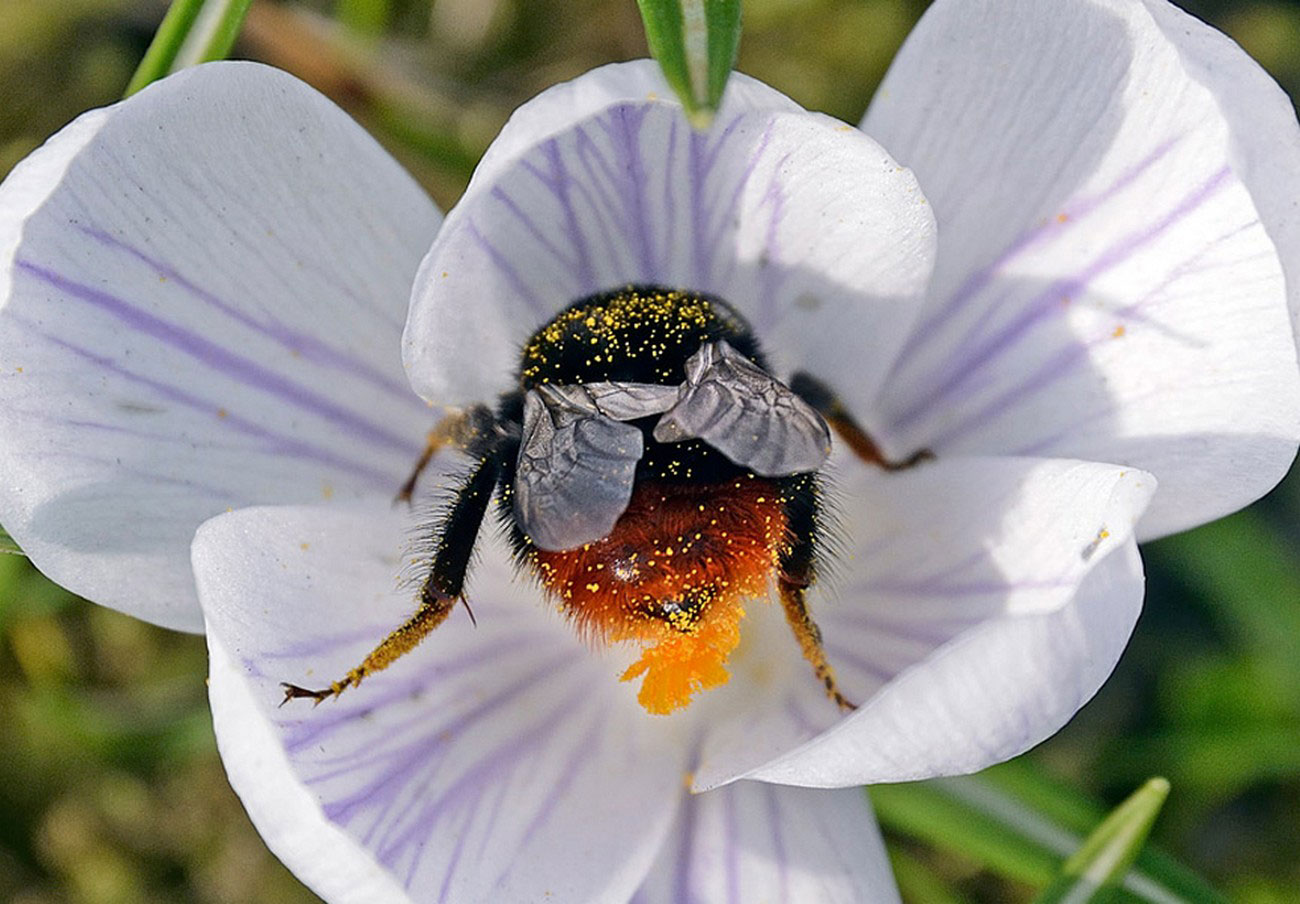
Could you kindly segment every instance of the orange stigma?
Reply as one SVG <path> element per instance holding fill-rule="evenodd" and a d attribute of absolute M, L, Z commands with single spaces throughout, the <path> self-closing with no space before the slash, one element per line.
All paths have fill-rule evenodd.
<path fill-rule="evenodd" d="M 697 692 L 724 684 L 730 676 L 724 665 L 739 641 L 745 601 L 765 597 L 788 537 L 783 501 L 773 482 L 747 475 L 720 485 L 672 484 L 655 481 L 638 482 L 629 505 L 607 538 L 569 551 L 535 551 L 538 575 L 586 637 L 595 642 L 637 642 L 643 655 L 620 676 L 627 682 L 644 676 L 637 700 L 652 714 L 666 714 L 685 706 Z"/>

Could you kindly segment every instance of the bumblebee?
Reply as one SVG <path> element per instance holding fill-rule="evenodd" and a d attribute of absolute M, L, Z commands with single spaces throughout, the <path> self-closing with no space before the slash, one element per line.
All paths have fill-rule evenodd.
<path fill-rule="evenodd" d="M 825 518 L 821 471 L 831 451 L 831 428 L 864 460 L 885 467 L 890 466 L 828 388 L 804 373 L 784 383 L 774 377 L 751 328 L 730 304 L 717 297 L 653 286 L 632 286 L 574 301 L 523 345 L 516 386 L 491 406 L 479 404 L 446 417 L 430 432 L 425 450 L 397 499 L 410 501 L 420 473 L 440 448 L 459 447 L 475 461 L 432 530 L 433 551 L 415 613 L 344 677 L 319 691 L 284 683 L 285 699 L 334 697 L 411 650 L 464 601 L 466 574 L 480 529 L 493 499 L 520 567 L 530 572 L 585 637 L 594 642 L 640 644 L 641 656 L 621 677 L 642 680 L 637 700 L 651 713 L 667 713 L 686 705 L 697 692 L 727 681 L 726 660 L 738 643 L 744 606 L 775 588 L 794 636 L 829 698 L 844 711 L 855 707 L 839 689 L 805 596 L 817 576 Z"/>

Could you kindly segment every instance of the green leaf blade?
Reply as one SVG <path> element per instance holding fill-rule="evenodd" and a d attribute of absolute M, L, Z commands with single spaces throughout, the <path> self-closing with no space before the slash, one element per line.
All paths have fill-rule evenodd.
<path fill-rule="evenodd" d="M 123 97 L 128 97 L 169 73 L 179 51 L 204 5 L 205 0 L 173 0 L 145 54 L 127 86 Z"/>
<path fill-rule="evenodd" d="M 226 58 L 232 49 L 253 0 L 174 0 L 123 94 L 128 97 L 166 75 L 195 64 Z"/>
<path fill-rule="evenodd" d="M 20 556 L 25 555 L 22 549 L 2 527 L 0 527 L 0 555 L 6 554 Z"/>
<path fill-rule="evenodd" d="M 1073 855 L 1066 860 L 1058 875 L 1036 900 L 1036 904 L 1084 904 L 1088 902 L 1117 900 L 1119 889 L 1142 850 L 1152 827 L 1169 793 L 1169 782 L 1162 778 L 1152 778 L 1116 808 L 1102 821 Z"/>
<path fill-rule="evenodd" d="M 717 109 L 736 59 L 741 31 L 740 0 L 638 0 L 651 53 L 659 63 L 670 86 L 678 96 L 693 124 L 700 128 L 706 127 Z"/>
<path fill-rule="evenodd" d="M 1092 802 L 1050 780 L 1021 760 L 992 769 L 981 775 L 893 785 L 872 786 L 869 790 L 882 828 L 944 850 L 957 852 L 1000 876 L 1043 888 L 1055 881 L 1065 861 L 1080 848 L 1084 834 L 1102 818 L 1103 811 Z M 1124 904 L 1226 904 L 1226 899 L 1186 868 L 1158 850 L 1143 849 L 1113 897 Z"/>

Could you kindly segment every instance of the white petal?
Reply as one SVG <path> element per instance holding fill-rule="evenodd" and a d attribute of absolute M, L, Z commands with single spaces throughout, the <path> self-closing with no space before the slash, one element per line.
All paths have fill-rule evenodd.
<path fill-rule="evenodd" d="M 202 624 L 189 567 L 189 544 L 196 526 L 212 514 L 253 502 L 300 501 L 396 490 L 434 416 L 406 383 L 397 349 L 410 281 L 440 215 L 410 178 L 359 126 L 319 94 L 284 73 L 254 64 L 218 64 L 185 71 L 112 108 L 89 112 L 15 169 L 0 191 L 0 518 L 44 573 L 84 596 L 167 626 L 198 631 Z"/>
<path fill-rule="evenodd" d="M 527 583 L 515 584 L 504 552 L 493 545 L 483 551 L 469 585 L 478 628 L 459 611 L 417 649 L 339 698 L 315 707 L 300 699 L 279 708 L 281 680 L 314 687 L 340 676 L 413 611 L 414 589 L 397 578 L 412 571 L 410 524 L 382 501 L 371 507 L 291 507 L 246 509 L 206 522 L 195 537 L 194 566 L 214 654 L 211 695 L 218 740 L 231 781 L 269 845 L 299 877 L 330 901 L 381 901 L 396 884 L 410 901 L 624 901 L 642 881 L 681 800 L 686 744 L 670 723 L 647 716 L 617 680 L 618 668 L 591 653 Z"/>
<path fill-rule="evenodd" d="M 883 904 L 899 900 L 891 868 L 867 798 L 862 789 L 816 790 L 752 782 L 741 782 L 691 797 L 677 821 L 644 887 L 632 898 L 632 904 L 734 904 L 762 901 L 768 904 Z"/>
<path fill-rule="evenodd" d="M 676 103 L 639 98 L 614 104 L 519 151 L 508 164 L 494 165 L 459 202 L 420 269 L 404 341 L 404 355 L 414 385 L 428 400 L 462 404 L 507 388 L 523 341 L 564 306 L 588 295 L 635 283 L 701 291 L 723 297 L 748 318 L 780 373 L 803 367 L 833 382 L 849 402 L 860 406 L 874 395 L 893 353 L 906 334 L 932 264 L 935 238 L 931 213 L 912 176 L 857 130 L 818 114 L 725 107 L 708 134 L 692 130 Z"/>
<path fill-rule="evenodd" d="M 656 100 L 676 105 L 675 96 L 664 80 L 659 65 L 650 58 L 601 66 L 575 79 L 549 88 L 515 110 L 476 167 L 467 195 L 492 184 L 512 161 L 547 139 L 615 104 Z M 801 107 L 784 95 L 763 83 L 741 73 L 732 73 L 719 113 L 729 118 L 742 112 L 759 110 L 798 111 Z"/>
<path fill-rule="evenodd" d="M 1131 538 L 1091 571 L 1068 606 L 1050 612 L 993 619 L 955 638 L 929 659 L 898 675 L 856 713 L 805 746 L 750 773 L 753 778 L 817 787 L 898 781 L 973 772 L 1017 755 L 1051 736 L 1093 696 L 1112 671 L 1131 634 L 1141 608 L 1143 576 L 1136 544 Z"/>
<path fill-rule="evenodd" d="M 942 247 L 925 313 L 890 377 L 876 425 L 888 447 L 901 452 L 927 446 L 941 452 L 1057 455 L 1130 464 L 1156 473 L 1162 488 L 1142 528 L 1144 538 L 1179 530 L 1230 512 L 1263 494 L 1286 472 L 1300 436 L 1300 377 L 1287 311 L 1284 267 L 1291 269 L 1292 299 L 1300 297 L 1300 134 L 1290 102 L 1232 42 L 1162 2 L 982 0 L 935 3 L 903 47 L 863 125 L 919 177 L 939 220 Z"/>
<path fill-rule="evenodd" d="M 1141 571 L 1110 600 L 1094 601 L 1092 573 L 1133 545 L 1133 528 L 1156 486 L 1148 474 L 1106 465 L 1059 460 L 941 459 L 895 475 L 856 469 L 838 489 L 845 549 L 826 564 L 830 574 L 809 601 L 823 634 L 825 649 L 842 689 L 861 708 L 844 721 L 813 678 L 788 631 L 760 637 L 752 651 L 741 651 L 734 683 L 745 684 L 744 668 L 760 667 L 766 679 L 740 718 L 713 720 L 695 776 L 696 788 L 709 788 L 743 775 L 804 784 L 832 785 L 895 780 L 980 768 L 1027 748 L 1060 727 L 1097 688 L 1119 655 L 1141 600 Z M 908 748 L 907 776 L 879 772 L 881 759 L 891 755 L 885 739 L 875 748 L 872 715 L 905 693 L 898 688 L 919 688 L 898 717 L 917 720 L 897 729 L 900 736 L 941 737 L 932 750 Z M 809 741 L 812 749 L 849 734 L 871 750 L 825 763 L 811 752 L 798 775 L 763 764 L 785 762 L 791 750 Z M 1006 636 L 1046 644 L 1058 658 L 1047 663 L 1032 646 L 1008 653 Z M 951 705 L 966 721 L 935 722 L 934 709 Z M 936 687 L 954 667 L 967 669 L 970 680 Z M 1026 682 L 1014 693 L 996 683 L 1002 675 Z M 935 698 L 924 708 L 913 698 L 924 691 Z"/>

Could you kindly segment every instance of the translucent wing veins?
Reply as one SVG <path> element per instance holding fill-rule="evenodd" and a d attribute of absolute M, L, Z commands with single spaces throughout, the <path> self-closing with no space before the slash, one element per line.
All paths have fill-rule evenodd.
<path fill-rule="evenodd" d="M 544 384 L 526 392 L 514 501 L 516 515 L 533 544 L 544 550 L 570 549 L 608 536 L 630 501 L 644 441 L 641 429 L 626 422 L 662 413 L 653 431 L 654 440 L 668 444 L 698 437 L 736 463 L 762 476 L 779 476 L 817 470 L 830 454 L 830 432 L 823 418 L 797 395 L 722 340 L 703 345 L 686 363 L 686 382 L 677 386 L 612 381 L 569 385 Z"/>
<path fill-rule="evenodd" d="M 655 440 L 667 443 L 693 438 L 704 440 L 737 464 L 763 476 L 781 476 L 819 469 L 829 456 L 831 445 L 830 429 L 818 413 L 794 393 L 723 340 L 705 344 L 686 363 L 686 381 L 681 388 L 679 401 L 658 421 L 653 434 Z"/>
<path fill-rule="evenodd" d="M 571 549 L 607 536 L 627 506 L 633 489 L 636 466 L 643 452 L 642 430 L 623 422 L 658 413 L 670 406 L 677 397 L 677 388 L 642 384 L 596 383 L 570 386 L 543 385 L 527 392 L 515 490 L 515 510 L 525 533 L 538 548 L 548 550 Z"/>

